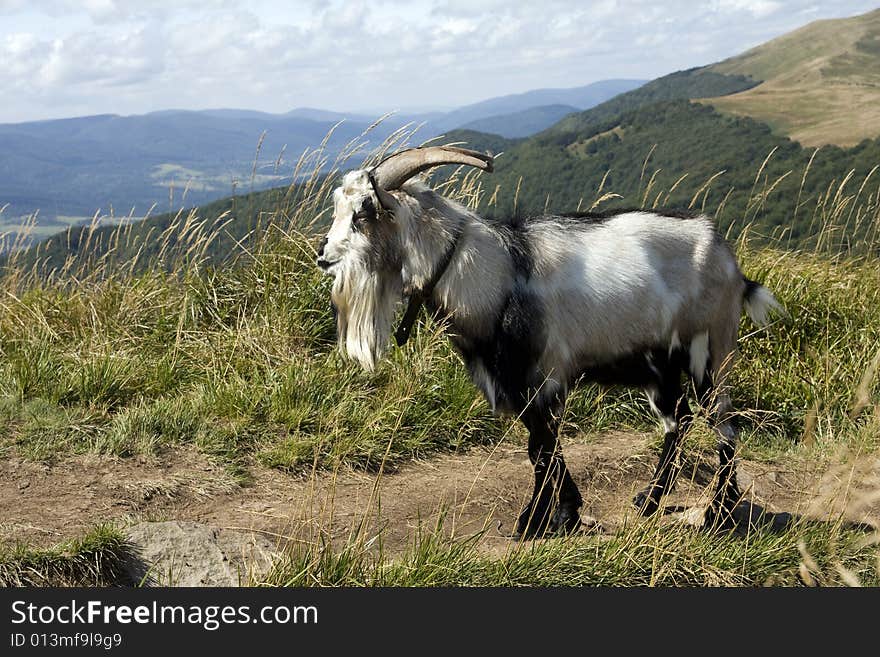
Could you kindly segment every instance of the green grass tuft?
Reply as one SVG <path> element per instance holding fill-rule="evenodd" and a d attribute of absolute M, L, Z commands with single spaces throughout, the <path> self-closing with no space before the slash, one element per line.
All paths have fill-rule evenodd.
<path fill-rule="evenodd" d="M 613 536 L 558 539 L 513 546 L 501 557 L 490 556 L 479 550 L 479 537 L 452 541 L 432 532 L 418 535 L 412 547 L 401 557 L 387 561 L 380 551 L 371 550 L 368 542 L 352 542 L 338 549 L 316 545 L 292 549 L 260 582 L 270 586 L 418 586 L 422 587 L 501 586 L 800 586 L 879 585 L 880 581 L 875 548 L 865 542 L 863 533 L 834 523 L 799 523 L 781 533 L 751 532 L 747 538 L 709 533 L 686 527 L 645 522 L 626 527 Z"/>
<path fill-rule="evenodd" d="M 20 545 L 11 548 L 0 545 L 0 586 L 7 587 L 36 586 L 107 586 L 137 583 L 128 581 L 123 565 L 129 557 L 130 548 L 121 532 L 110 526 L 98 525 L 80 538 L 46 549 L 35 549 Z"/>

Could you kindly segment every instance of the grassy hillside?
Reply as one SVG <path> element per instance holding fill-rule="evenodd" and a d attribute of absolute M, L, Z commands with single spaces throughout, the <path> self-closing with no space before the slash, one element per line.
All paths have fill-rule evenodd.
<path fill-rule="evenodd" d="M 196 212 L 178 219 L 178 229 L 154 235 L 149 246 L 125 244 L 132 233 L 120 227 L 95 255 L 96 233 L 84 233 L 77 254 L 49 272 L 14 257 L 4 267 L 4 300 L 0 306 L 0 397 L 8 440 L 35 458 L 49 458 L 59 450 L 92 450 L 120 454 L 147 452 L 180 442 L 192 443 L 236 466 L 251 459 L 284 467 L 345 461 L 373 468 L 386 448 L 391 459 L 488 440 L 500 430 L 436 327 L 426 326 L 407 348 L 395 351 L 375 376 L 360 373 L 335 355 L 327 282 L 314 265 L 314 247 L 320 232 L 307 228 L 325 215 L 332 182 L 313 173 L 314 184 L 279 202 L 265 219 L 269 227 L 247 245 L 230 243 L 225 266 L 215 266 L 207 256 L 217 234 L 203 228 L 225 218 Z M 787 241 L 773 241 L 770 251 L 750 247 L 745 233 L 740 246 L 748 275 L 767 282 L 794 316 L 793 322 L 745 340 L 735 385 L 738 406 L 757 409 L 762 424 L 754 446 L 800 439 L 808 413 L 819 412 L 830 438 L 860 426 L 860 415 L 853 415 L 854 393 L 880 344 L 880 276 L 873 260 L 832 259 L 817 252 L 778 251 Z M 653 423 L 629 393 L 605 394 L 589 387 L 572 399 L 573 414 L 597 426 Z M 828 236 L 845 229 L 852 213 L 880 225 L 877 201 L 864 196 L 857 207 L 832 202 L 822 207 L 812 231 Z M 449 190 L 472 204 L 489 194 L 491 178 L 483 175 L 462 192 L 454 180 Z M 871 377 L 866 393 L 870 400 L 878 388 Z M 388 427 L 396 427 L 389 444 Z"/>
<path fill-rule="evenodd" d="M 672 100 L 722 96 L 745 90 L 754 86 L 756 82 L 744 76 L 720 74 L 704 68 L 695 68 L 673 73 L 654 80 L 634 90 L 617 96 L 610 100 L 584 112 L 570 116 L 551 128 L 547 132 L 554 135 L 571 134 L 575 135 L 590 132 L 613 121 L 623 113 L 655 103 Z"/>
<path fill-rule="evenodd" d="M 588 208 L 602 198 L 605 206 L 653 207 L 659 204 L 696 208 L 715 213 L 723 228 L 746 216 L 763 235 L 781 231 L 796 245 L 815 237 L 811 231 L 817 209 L 831 202 L 854 207 L 860 195 L 876 198 L 875 164 L 880 163 L 880 97 L 874 97 L 880 82 L 880 10 L 859 17 L 814 23 L 722 63 L 667 75 L 589 110 L 569 116 L 542 133 L 511 146 L 499 160 L 494 181 L 500 201 L 488 211 L 499 216 L 515 213 L 527 214 L 547 210 L 559 212 Z M 837 238 L 846 245 L 857 243 L 871 226 L 855 213 Z M 818 151 L 802 144 L 844 144 L 822 146 Z M 781 202 L 769 202 L 774 194 Z"/>
<path fill-rule="evenodd" d="M 313 173 L 313 185 L 267 209 L 270 228 L 246 247 L 230 246 L 230 266 L 215 267 L 204 257 L 213 242 L 196 225 L 213 223 L 218 217 L 195 212 L 172 238 L 157 236 L 158 252 L 124 259 L 126 232 L 121 228 L 100 256 L 89 255 L 94 235 L 85 234 L 78 254 L 48 276 L 14 259 L 5 264 L 0 288 L 0 454 L 50 463 L 71 454 L 90 453 L 145 457 L 180 448 L 195 449 L 225 468 L 230 479 L 247 486 L 256 464 L 296 474 L 341 466 L 378 472 L 390 464 L 504 440 L 522 440 L 520 427 L 492 416 L 439 327 L 425 320 L 405 348 L 393 349 L 374 374 L 363 373 L 337 355 L 327 281 L 313 265 L 318 236 L 304 229 L 325 211 L 331 189 L 328 181 Z M 780 534 L 755 534 L 745 541 L 646 522 L 627 526 L 614 536 L 545 542 L 495 559 L 478 552 L 471 542 L 452 542 L 424 533 L 413 539 L 413 548 L 392 563 L 367 548 L 366 538 L 341 549 L 317 544 L 293 549 L 262 582 L 277 585 L 597 585 L 732 585 L 875 582 L 875 548 L 841 524 L 797 523 Z M 878 360 L 880 353 L 880 273 L 875 260 L 810 251 L 788 252 L 779 241 L 763 248 L 743 237 L 736 245 L 748 276 L 767 282 L 793 317 L 761 332 L 745 322 L 733 388 L 743 430 L 742 452 L 753 458 L 779 459 L 792 452 L 815 461 L 853 452 L 875 453 L 880 435 Z M 117 534 L 105 532 L 84 542 L 51 551 L 0 550 L 0 583 L 111 583 L 120 548 Z M 655 427 L 640 394 L 586 386 L 573 395 L 565 412 L 565 433 Z M 472 204 L 487 196 L 491 177 L 452 181 L 449 193 Z M 826 205 L 813 230 L 833 234 L 847 223 L 848 206 Z M 699 421 L 687 439 L 712 449 L 703 424 Z M 864 215 L 867 201 L 863 196 L 854 212 Z"/>
<path fill-rule="evenodd" d="M 761 83 L 752 89 L 708 101 L 720 110 L 766 122 L 779 134 L 788 136 L 806 146 L 829 144 L 852 147 L 864 139 L 880 137 L 880 9 L 863 15 L 841 19 L 817 21 L 735 57 L 711 66 L 708 70 L 727 75 L 743 75 Z"/>

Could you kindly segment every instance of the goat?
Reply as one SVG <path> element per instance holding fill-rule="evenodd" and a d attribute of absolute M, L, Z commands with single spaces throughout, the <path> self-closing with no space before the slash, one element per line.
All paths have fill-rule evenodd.
<path fill-rule="evenodd" d="M 396 337 L 404 343 L 421 304 L 446 319 L 449 337 L 494 412 L 519 416 L 529 431 L 528 454 L 535 471 L 533 495 L 517 519 L 516 535 L 524 537 L 570 532 L 579 527 L 582 498 L 557 445 L 560 413 L 569 390 L 580 380 L 642 387 L 666 431 L 660 457 L 650 484 L 633 499 L 643 516 L 657 512 L 662 495 L 674 484 L 680 439 L 692 417 L 681 372 L 692 380 L 700 404 L 708 406 L 718 438 L 719 465 L 717 489 L 705 517 L 707 524 L 730 515 L 741 497 L 734 464 L 736 437 L 726 380 L 735 351 L 742 306 L 756 323 L 766 323 L 769 311 L 782 309 L 769 290 L 743 276 L 733 254 L 706 217 L 643 210 L 583 216 L 542 216 L 519 222 L 492 223 L 412 179 L 418 173 L 443 164 L 460 164 L 492 172 L 492 156 L 448 146 L 400 150 L 370 169 L 347 172 L 333 193 L 333 222 L 318 251 L 317 265 L 333 278 L 331 297 L 335 309 L 340 350 L 371 371 L 385 350 L 398 306 L 406 296 L 410 301 Z"/>

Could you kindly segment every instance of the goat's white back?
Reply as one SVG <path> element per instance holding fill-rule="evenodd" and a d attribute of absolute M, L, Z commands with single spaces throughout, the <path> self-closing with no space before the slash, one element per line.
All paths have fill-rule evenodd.
<path fill-rule="evenodd" d="M 703 218 L 683 219 L 642 212 L 631 212 L 610 217 L 597 224 L 580 225 L 572 221 L 537 221 L 526 230 L 535 260 L 534 272 L 528 284 L 545 309 L 546 349 L 539 364 L 546 375 L 566 381 L 570 366 L 583 367 L 652 348 L 685 346 L 711 328 L 707 323 L 720 312 L 738 317 L 743 286 L 742 277 L 728 248 L 718 240 L 710 222 Z"/>

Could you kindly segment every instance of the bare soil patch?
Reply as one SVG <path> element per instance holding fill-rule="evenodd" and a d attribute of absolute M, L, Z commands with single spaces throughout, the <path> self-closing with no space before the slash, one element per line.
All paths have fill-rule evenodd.
<path fill-rule="evenodd" d="M 348 470 L 301 475 L 254 467 L 254 484 L 242 488 L 208 458 L 189 448 L 170 450 L 155 458 L 70 457 L 52 464 L 33 463 L 12 454 L 0 463 L 0 542 L 49 545 L 78 535 L 97 522 L 113 522 L 125 525 L 152 520 L 177 520 L 201 523 L 221 529 L 254 531 L 282 546 L 292 541 L 322 539 L 341 544 L 359 531 L 368 539 L 381 534 L 385 550 L 392 554 L 408 547 L 419 528 L 433 530 L 441 517 L 443 532 L 462 537 L 484 532 L 483 548 L 491 552 L 507 550 L 515 518 L 531 489 L 531 469 L 524 446 L 504 443 L 493 449 L 479 449 L 417 461 L 380 475 Z M 876 490 L 880 481 L 880 458 L 874 456 L 854 465 L 823 467 L 803 460 L 772 464 L 743 460 L 739 464 L 740 481 L 752 501 L 770 511 L 822 518 L 843 513 L 862 523 L 876 517 L 878 500 L 860 496 L 864 490 Z M 610 532 L 637 518 L 629 500 L 649 479 L 656 459 L 649 434 L 613 432 L 590 438 L 580 437 L 564 444 L 565 458 L 584 496 L 583 520 L 597 519 L 595 531 Z M 712 454 L 686 455 L 683 472 L 675 491 L 666 500 L 669 520 L 699 521 L 714 467 Z"/>

